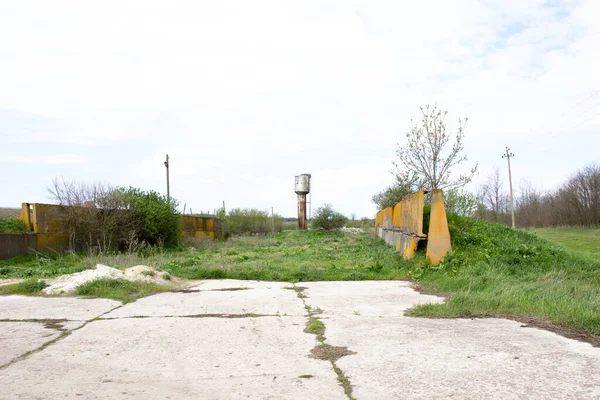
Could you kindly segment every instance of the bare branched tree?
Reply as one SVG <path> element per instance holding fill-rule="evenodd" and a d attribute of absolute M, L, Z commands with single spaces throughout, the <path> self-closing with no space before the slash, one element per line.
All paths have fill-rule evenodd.
<path fill-rule="evenodd" d="M 448 112 L 438 110 L 436 105 L 432 107 L 428 105 L 421 108 L 422 115 L 420 124 L 414 124 L 406 135 L 407 141 L 404 146 L 399 146 L 397 150 L 399 162 L 393 164 L 401 176 L 407 172 L 416 174 L 419 180 L 419 185 L 422 189 L 429 190 L 437 189 L 452 190 L 460 188 L 471 181 L 478 168 L 477 164 L 466 173 L 453 178 L 451 169 L 468 159 L 463 153 L 464 148 L 463 143 L 465 126 L 468 119 L 459 120 L 459 127 L 456 134 L 447 133 L 445 119 Z"/>
<path fill-rule="evenodd" d="M 486 183 L 483 184 L 480 188 L 480 197 L 482 205 L 484 206 L 491 218 L 484 218 L 489 219 L 494 222 L 503 222 L 504 216 L 507 212 L 508 206 L 508 197 L 503 187 L 503 183 L 501 178 L 499 169 L 497 167 L 492 173 L 488 174 Z"/>
<path fill-rule="evenodd" d="M 130 241 L 138 235 L 139 227 L 127 209 L 128 205 L 125 198 L 113 187 L 100 184 L 84 184 L 57 178 L 53 180 L 52 186 L 48 188 L 49 197 L 61 207 L 55 216 L 68 231 L 70 247 L 73 250 L 87 250 L 106 251 L 121 247 L 126 247 L 131 245 Z"/>

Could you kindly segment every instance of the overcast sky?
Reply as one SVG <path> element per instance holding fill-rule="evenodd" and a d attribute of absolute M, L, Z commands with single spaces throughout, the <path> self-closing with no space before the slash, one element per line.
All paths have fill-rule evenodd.
<path fill-rule="evenodd" d="M 541 189 L 551 189 L 584 165 L 600 160 L 600 0 L 539 1 L 535 0 L 471 1 L 282 1 L 22 1 L 0 0 L 0 206 L 20 206 L 21 202 L 49 202 L 46 189 L 55 178 L 152 189 L 166 193 L 164 159 L 167 152 L 171 159 L 171 195 L 196 212 L 216 209 L 225 200 L 227 207 L 254 207 L 293 217 L 296 213 L 294 175 L 311 172 L 313 209 L 327 202 L 346 215 L 374 216 L 373 194 L 392 183 L 391 166 L 398 143 L 402 144 L 412 119 L 419 119 L 419 107 L 429 103 L 448 111 L 448 128 L 455 131 L 459 117 L 469 117 L 465 139 L 466 167 L 478 162 L 481 170 L 470 189 L 474 190 L 498 166 L 507 182 L 506 161 L 500 158 L 507 144 L 514 151 L 513 180 L 516 191 L 521 180 L 529 180 Z"/>

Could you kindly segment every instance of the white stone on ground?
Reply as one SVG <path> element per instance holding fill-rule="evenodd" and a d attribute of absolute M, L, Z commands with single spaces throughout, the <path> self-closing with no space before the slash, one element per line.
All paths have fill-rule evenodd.
<path fill-rule="evenodd" d="M 131 281 L 138 281 L 165 285 L 171 283 L 163 277 L 169 274 L 163 271 L 157 271 L 151 267 L 140 265 L 129 268 L 124 271 L 97 263 L 95 268 L 72 274 L 65 275 L 49 280 L 49 286 L 43 289 L 43 293 L 52 295 L 73 293 L 76 287 L 95 280 L 104 279 L 123 279 Z"/>

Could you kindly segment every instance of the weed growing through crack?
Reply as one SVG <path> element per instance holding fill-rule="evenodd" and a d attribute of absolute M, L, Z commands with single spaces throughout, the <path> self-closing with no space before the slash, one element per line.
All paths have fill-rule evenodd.
<path fill-rule="evenodd" d="M 173 290 L 168 286 L 153 284 L 142 282 L 134 282 L 122 279 L 99 279 L 81 285 L 76 288 L 75 294 L 80 296 L 108 298 L 121 301 L 125 303 L 131 302 L 143 297 L 153 294 Z"/>

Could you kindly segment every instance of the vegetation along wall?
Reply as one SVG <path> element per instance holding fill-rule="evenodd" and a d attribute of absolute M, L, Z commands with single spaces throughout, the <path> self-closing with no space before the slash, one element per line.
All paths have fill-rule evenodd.
<path fill-rule="evenodd" d="M 427 242 L 427 256 L 432 264 L 438 264 L 445 255 L 451 252 L 451 244 L 443 198 L 442 190 L 433 190 L 431 194 L 431 211 L 429 224 L 427 232 L 424 232 L 424 217 L 425 191 L 419 191 L 404 197 L 396 206 L 386 208 L 378 212 L 376 216 L 375 233 L 389 244 L 393 246 L 407 259 L 413 258 L 420 242 Z"/>

